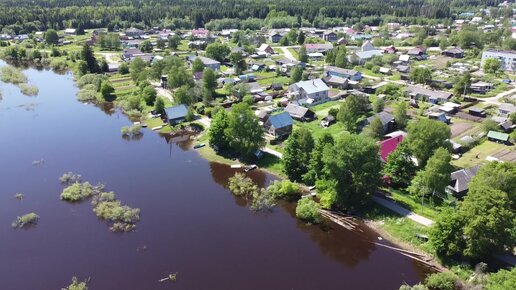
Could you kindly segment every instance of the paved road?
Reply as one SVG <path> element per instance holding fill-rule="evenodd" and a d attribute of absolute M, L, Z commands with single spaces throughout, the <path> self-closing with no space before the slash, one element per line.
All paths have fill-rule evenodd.
<path fill-rule="evenodd" d="M 435 222 L 433 221 L 420 215 L 416 214 L 405 208 L 387 199 L 377 196 L 373 196 L 372 199 L 375 202 L 386 208 L 387 208 L 397 213 L 402 216 L 406 217 L 424 226 L 430 226 Z"/>
<path fill-rule="evenodd" d="M 516 88 L 511 89 L 511 90 L 500 93 L 493 97 L 489 98 L 477 98 L 479 101 L 487 103 L 496 105 L 500 105 L 502 103 L 498 100 L 501 98 L 515 94 L 516 94 Z"/>

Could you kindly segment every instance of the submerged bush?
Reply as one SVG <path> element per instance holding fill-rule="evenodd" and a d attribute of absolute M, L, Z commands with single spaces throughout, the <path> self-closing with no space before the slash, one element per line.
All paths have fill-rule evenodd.
<path fill-rule="evenodd" d="M 25 83 L 27 82 L 27 78 L 23 72 L 19 69 L 11 66 L 3 66 L 5 67 L 0 67 L 0 79 L 4 82 L 8 83 L 17 84 Z"/>
<path fill-rule="evenodd" d="M 111 200 L 107 201 L 101 201 L 97 203 L 93 210 L 98 217 L 109 222 L 113 223 L 110 229 L 115 232 L 122 231 L 131 231 L 135 228 L 135 224 L 139 219 L 140 209 L 136 208 L 132 208 L 126 205 L 122 205 L 119 200 Z"/>
<path fill-rule="evenodd" d="M 312 223 L 316 224 L 321 222 L 322 218 L 321 219 L 320 209 L 320 205 L 311 199 L 309 198 L 303 198 L 298 201 L 296 208 L 296 216 L 302 220 Z"/>
<path fill-rule="evenodd" d="M 38 87 L 34 85 L 30 85 L 25 83 L 21 83 L 23 84 L 20 84 L 20 90 L 22 93 L 23 94 L 27 96 L 34 96 L 38 94 L 39 92 L 39 91 Z"/>
<path fill-rule="evenodd" d="M 86 281 L 79 281 L 77 277 L 74 276 L 72 279 L 72 283 L 67 287 L 65 288 L 60 289 L 62 290 L 88 290 L 87 283 Z"/>
<path fill-rule="evenodd" d="M 22 228 L 31 226 L 36 225 L 40 217 L 36 214 L 32 212 L 19 217 L 17 217 L 17 218 L 14 222 L 13 220 L 12 227 L 15 228 Z"/>
<path fill-rule="evenodd" d="M 141 128 L 143 128 L 139 125 L 133 125 L 131 126 L 125 126 L 121 128 L 121 132 L 122 136 L 135 136 L 143 134 L 141 131 Z"/>
<path fill-rule="evenodd" d="M 59 179 L 59 180 L 62 184 L 69 185 L 75 183 L 81 182 L 81 176 L 80 174 L 76 174 L 72 172 L 66 172 L 68 173 L 64 173 Z"/>
<path fill-rule="evenodd" d="M 253 194 L 258 188 L 250 178 L 241 173 L 235 173 L 235 175 L 229 179 L 228 187 L 230 191 L 234 194 L 238 196 L 247 196 L 249 197 L 253 195 Z"/>
<path fill-rule="evenodd" d="M 294 183 L 289 180 L 284 180 L 280 181 L 276 180 L 276 181 L 272 182 L 267 189 L 275 198 L 280 198 L 285 199 L 292 198 L 300 194 L 300 188 L 298 184 Z"/>
<path fill-rule="evenodd" d="M 82 102 L 92 102 L 97 100 L 97 93 L 96 88 L 94 84 L 88 84 L 86 85 L 85 85 L 78 91 L 77 96 L 78 100 Z"/>
<path fill-rule="evenodd" d="M 89 183 L 88 182 L 80 183 L 76 182 L 69 186 L 64 189 L 60 196 L 62 200 L 70 201 L 73 202 L 77 201 L 81 201 L 88 198 L 92 196 L 94 192 L 94 190 L 93 186 Z"/>
<path fill-rule="evenodd" d="M 257 189 L 253 194 L 253 198 L 250 206 L 251 210 L 256 211 L 269 210 L 275 206 L 275 199 L 267 190 L 263 189 Z"/>

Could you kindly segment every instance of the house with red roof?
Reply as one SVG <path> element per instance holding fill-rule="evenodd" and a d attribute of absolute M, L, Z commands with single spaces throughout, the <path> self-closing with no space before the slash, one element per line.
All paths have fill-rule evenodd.
<path fill-rule="evenodd" d="M 390 154 L 394 151 L 403 140 L 404 139 L 404 135 L 403 134 L 399 134 L 399 135 L 394 136 L 387 139 L 379 142 L 380 148 L 380 155 L 382 162 L 387 162 L 387 159 Z"/>

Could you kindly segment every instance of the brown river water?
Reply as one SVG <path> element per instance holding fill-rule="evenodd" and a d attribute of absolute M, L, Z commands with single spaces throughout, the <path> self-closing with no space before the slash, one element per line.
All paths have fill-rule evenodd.
<path fill-rule="evenodd" d="M 37 97 L 24 97 L 14 85 L 0 83 L 3 98 L 0 102 L 0 290 L 59 289 L 68 285 L 73 275 L 82 280 L 90 278 L 89 289 L 398 289 L 403 282 L 412 284 L 421 280 L 429 271 L 425 266 L 386 248 L 375 246 L 379 235 L 365 227 L 352 232 L 331 223 L 325 228 L 306 225 L 295 218 L 295 204 L 281 203 L 268 213 L 255 213 L 247 208 L 244 201 L 233 196 L 225 187 L 227 180 L 236 171 L 227 166 L 206 161 L 195 152 L 188 143 L 167 144 L 166 139 L 147 129 L 139 140 L 123 140 L 119 129 L 131 122 L 118 111 L 107 113 L 94 106 L 77 102 L 75 95 L 77 91 L 71 74 L 60 75 L 53 72 L 28 69 L 25 75 L 40 89 Z M 141 209 L 141 219 L 132 233 L 111 233 L 106 224 L 95 216 L 88 201 L 78 204 L 70 204 L 59 200 L 62 187 L 57 178 L 69 171 L 82 174 L 84 181 L 107 183 L 107 190 L 114 190 L 121 202 Z M 24 230 L 10 228 L 15 217 L 34 211 L 41 217 L 37 226 Z M 256 169 L 248 174 L 261 186 L 267 186 L 275 177 Z M 177 282 L 159 283 L 158 280 L 178 271 Z M 14 198 L 16 192 L 22 192 L 26 198 L 21 201 Z M 41 160 L 40 165 L 32 165 L 35 160 Z"/>

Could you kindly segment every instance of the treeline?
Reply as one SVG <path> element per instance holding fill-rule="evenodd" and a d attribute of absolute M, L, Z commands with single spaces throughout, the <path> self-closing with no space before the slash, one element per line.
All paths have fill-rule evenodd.
<path fill-rule="evenodd" d="M 149 1 L 135 0 L 103 0 L 99 1 L 59 0 L 41 0 L 31 1 L 3 0 L 0 4 L 0 28 L 10 29 L 16 33 L 50 29 L 61 29 L 69 27 L 84 29 L 106 27 L 110 28 L 136 26 L 148 27 L 157 26 L 175 29 L 201 27 L 213 20 L 220 19 L 265 19 L 273 9 L 284 13 L 291 18 L 288 24 L 293 25 L 333 22 L 327 19 L 358 20 L 369 16 L 371 21 L 379 22 L 382 15 L 388 15 L 398 18 L 413 21 L 420 19 L 439 19 L 453 17 L 455 12 L 467 10 L 478 11 L 478 7 L 497 6 L 503 0 L 490 0 L 486 1 L 476 0 L 387 0 L 383 1 L 371 0 L 324 0 L 320 1 L 300 0 L 264 0 L 260 1 L 240 0 L 153 0 Z"/>

